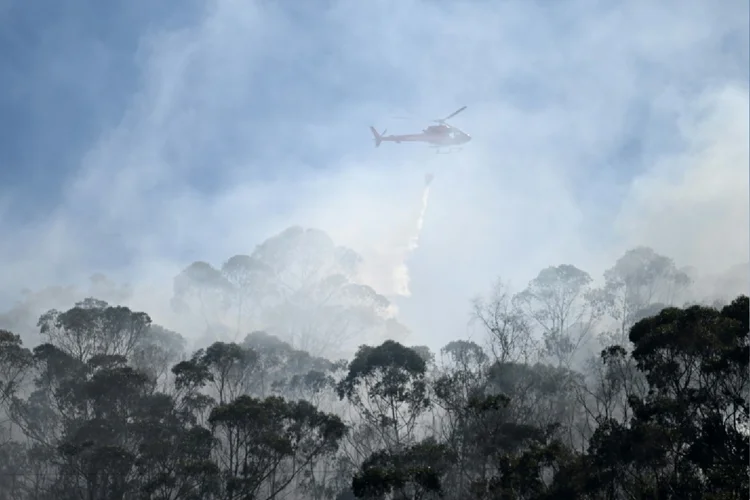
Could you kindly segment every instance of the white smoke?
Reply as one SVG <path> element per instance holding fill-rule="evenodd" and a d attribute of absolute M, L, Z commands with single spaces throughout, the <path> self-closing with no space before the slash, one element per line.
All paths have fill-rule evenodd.
<path fill-rule="evenodd" d="M 412 252 L 418 248 L 420 235 L 424 224 L 424 219 L 428 205 L 430 189 L 430 184 L 432 176 L 428 174 L 423 191 L 421 208 L 417 219 L 415 228 L 407 243 L 400 261 L 393 270 L 394 291 L 396 295 L 407 297 L 411 295 L 409 286 L 410 282 L 409 270 L 407 264 L 408 257 Z"/>
<path fill-rule="evenodd" d="M 382 245 L 363 253 L 366 262 L 370 263 L 362 273 L 361 279 L 377 291 L 389 297 L 401 296 L 406 297 L 411 296 L 410 285 L 410 278 L 407 260 L 411 253 L 418 248 L 420 235 L 423 227 L 428 204 L 432 175 L 428 174 L 425 178 L 425 184 L 422 192 L 421 203 L 416 219 L 412 217 L 404 218 L 407 224 L 393 224 L 394 229 Z"/>

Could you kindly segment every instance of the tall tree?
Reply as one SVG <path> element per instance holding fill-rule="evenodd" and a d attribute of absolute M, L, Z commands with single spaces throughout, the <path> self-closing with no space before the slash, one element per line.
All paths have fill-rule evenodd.
<path fill-rule="evenodd" d="M 604 286 L 596 292 L 596 301 L 616 323 L 616 327 L 610 336 L 609 344 L 618 344 L 626 347 L 627 334 L 631 326 L 639 319 L 651 315 L 666 305 L 675 305 L 692 282 L 687 273 L 678 269 L 672 259 L 657 253 L 649 247 L 636 247 L 625 252 L 610 269 L 604 272 Z"/>
<path fill-rule="evenodd" d="M 346 431 L 346 427 L 338 417 L 320 412 L 306 401 L 288 402 L 275 396 L 260 400 L 247 396 L 241 396 L 232 402 L 214 407 L 209 420 L 215 436 L 220 440 L 217 454 L 223 477 L 223 498 L 228 500 L 256 498 L 261 499 L 272 499 L 289 486 L 310 463 L 335 452 Z"/>
<path fill-rule="evenodd" d="M 380 499 L 391 498 L 395 500 L 420 500 L 442 496 L 443 490 L 443 479 L 451 466 L 453 458 L 448 448 L 433 438 L 429 438 L 400 450 L 382 450 L 371 455 L 363 464 L 360 471 L 354 475 L 352 482 L 352 492 L 356 498 Z"/>
<path fill-rule="evenodd" d="M 497 280 L 488 298 L 476 298 L 473 302 L 473 319 L 481 324 L 484 329 L 489 341 L 489 347 L 495 359 L 502 363 L 511 362 L 527 361 L 532 358 L 536 346 L 532 336 L 532 329 L 527 317 L 517 301 L 513 301 L 513 296 L 508 287 L 503 281 Z"/>
<path fill-rule="evenodd" d="M 275 336 L 264 332 L 256 331 L 246 336 L 242 343 L 243 347 L 254 350 L 258 355 L 256 372 L 257 382 L 254 390 L 256 394 L 264 397 L 275 391 L 283 391 L 291 379 L 297 376 L 307 375 L 310 371 L 328 373 L 335 369 L 334 363 L 325 358 L 310 355 L 307 351 L 295 348 L 290 344 L 281 340 Z"/>
<path fill-rule="evenodd" d="M 217 336 L 217 329 L 221 326 L 223 317 L 229 309 L 231 294 L 231 285 L 223 275 L 209 263 L 197 260 L 188 266 L 174 278 L 172 299 L 171 304 L 174 311 L 180 314 L 185 314 L 189 312 L 195 313 L 206 326 L 206 332 L 213 335 L 215 340 Z"/>
<path fill-rule="evenodd" d="M 388 300 L 371 288 L 357 282 L 361 257 L 350 249 L 338 246 L 322 231 L 294 226 L 260 244 L 251 255 L 237 255 L 230 258 L 219 270 L 204 262 L 192 263 L 175 280 L 174 306 L 199 310 L 212 329 L 234 330 L 236 337 L 243 331 L 263 330 L 286 341 L 296 348 L 318 355 L 336 356 L 353 347 L 352 343 L 367 338 L 402 337 L 406 330 L 390 314 L 391 305 Z"/>
<path fill-rule="evenodd" d="M 366 422 L 379 431 L 382 447 L 399 450 L 414 439 L 414 431 L 418 418 L 430 405 L 426 375 L 427 366 L 425 361 L 417 352 L 394 341 L 389 340 L 377 347 L 361 346 L 351 363 L 346 376 L 338 385 L 337 391 L 341 399 L 345 398 L 358 409 Z"/>
<path fill-rule="evenodd" d="M 180 334 L 155 324 L 151 324 L 145 334 L 138 341 L 130 357 L 130 362 L 140 371 L 148 375 L 155 385 L 160 383 L 163 388 L 167 387 L 168 378 L 170 367 L 185 355 L 186 340 Z"/>
<path fill-rule="evenodd" d="M 6 329 L 20 335 L 23 340 L 28 344 L 34 345 L 40 341 L 37 323 L 41 314 L 52 309 L 61 310 L 67 310 L 87 297 L 93 297 L 114 304 L 123 305 L 132 297 L 133 291 L 129 284 L 119 284 L 102 273 L 94 273 L 89 279 L 87 287 L 77 286 L 49 286 L 36 290 L 25 289 L 21 291 L 18 301 L 10 307 L 7 311 L 0 313 L 0 329 Z"/>
<path fill-rule="evenodd" d="M 103 301 L 89 298 L 77 303 L 73 308 L 63 312 L 51 310 L 41 316 L 38 323 L 41 333 L 49 342 L 80 361 L 86 361 L 96 354 L 130 356 L 147 334 L 151 325 L 151 318 L 145 313 L 132 311 L 126 307 L 112 306 Z"/>
<path fill-rule="evenodd" d="M 196 351 L 190 359 L 177 364 L 173 369 L 180 387 L 191 386 L 195 388 L 201 388 L 209 384 L 219 404 L 225 404 L 256 389 L 258 382 L 256 376 L 259 369 L 259 357 L 257 352 L 234 343 L 215 342 L 207 348 Z"/>
<path fill-rule="evenodd" d="M 514 300 L 542 332 L 544 343 L 544 354 L 559 366 L 565 366 L 569 368 L 580 348 L 587 341 L 592 329 L 599 316 L 598 311 L 592 304 L 589 297 L 592 280 L 588 273 L 568 264 L 545 268 L 529 283 L 526 289 L 515 296 Z"/>
<path fill-rule="evenodd" d="M 24 348 L 20 336 L 6 330 L 0 330 L 0 407 L 5 408 L 23 385 L 28 375 L 33 362 L 33 358 L 31 353 L 28 349 Z"/>
<path fill-rule="evenodd" d="M 555 497 L 568 496 L 596 498 L 614 498 L 717 499 L 730 498 L 745 499 L 750 497 L 750 470 L 747 463 L 750 446 L 747 429 L 750 422 L 750 408 L 747 397 L 750 381 L 748 374 L 750 323 L 750 306 L 747 296 L 741 296 L 723 309 L 695 306 L 682 309 L 669 306 L 656 315 L 638 321 L 629 331 L 629 340 L 635 345 L 631 353 L 619 346 L 610 347 L 603 354 L 606 364 L 629 357 L 643 373 L 649 386 L 647 394 L 629 394 L 630 418 L 625 421 L 602 417 L 587 452 L 556 477 Z"/>
<path fill-rule="evenodd" d="M 438 436 L 455 463 L 452 491 L 458 494 L 468 494 L 468 486 L 476 477 L 475 471 L 479 462 L 485 458 L 478 452 L 474 436 L 475 428 L 469 403 L 486 395 L 489 384 L 488 376 L 489 358 L 480 345 L 467 341 L 452 341 L 441 349 L 442 358 L 441 373 L 433 382 L 433 389 L 435 404 L 443 412 L 438 412 L 438 421 L 433 431 Z"/>

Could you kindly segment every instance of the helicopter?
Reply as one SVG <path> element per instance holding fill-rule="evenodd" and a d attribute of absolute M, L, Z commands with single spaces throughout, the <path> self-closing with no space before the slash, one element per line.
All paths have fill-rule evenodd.
<path fill-rule="evenodd" d="M 374 137 L 376 147 L 380 146 L 381 142 L 385 141 L 398 143 L 405 142 L 425 142 L 434 148 L 457 146 L 467 143 L 471 140 L 470 136 L 456 127 L 446 123 L 447 120 L 452 118 L 464 110 L 468 106 L 464 106 L 446 117 L 441 119 L 432 120 L 439 124 L 429 126 L 420 133 L 415 134 L 397 135 L 385 135 L 387 130 L 379 134 L 372 125 L 370 129 Z"/>

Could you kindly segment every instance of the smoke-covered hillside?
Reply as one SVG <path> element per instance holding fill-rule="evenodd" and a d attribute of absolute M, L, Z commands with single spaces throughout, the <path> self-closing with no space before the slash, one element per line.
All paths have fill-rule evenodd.
<path fill-rule="evenodd" d="M 748 499 L 748 300 L 750 280 L 750 114 L 750 3 L 737 0 L 516 2 L 404 0 L 234 0 L 55 2 L 0 0 L 0 500 L 339 500 Z"/>
<path fill-rule="evenodd" d="M 356 280 L 360 256 L 335 244 L 324 232 L 293 227 L 263 242 L 249 255 L 234 255 L 220 265 L 193 262 L 174 278 L 174 314 L 203 335 L 197 343 L 153 322 L 148 313 L 124 307 L 134 292 L 97 274 L 88 291 L 56 287 L 32 294 L 0 318 L 0 388 L 5 437 L 0 445 L 0 494 L 13 499 L 92 498 L 213 499 L 270 498 L 519 499 L 653 497 L 664 498 L 705 498 L 709 493 L 737 499 L 747 494 L 749 354 L 748 297 L 741 296 L 728 303 L 713 295 L 696 302 L 695 282 L 670 259 L 642 246 L 625 252 L 604 274 L 601 287 L 586 272 L 568 263 L 546 267 L 521 291 L 514 293 L 500 280 L 489 295 L 476 300 L 470 313 L 482 333 L 472 340 L 454 340 L 436 350 L 409 344 L 409 331 L 390 315 L 389 300 Z"/>

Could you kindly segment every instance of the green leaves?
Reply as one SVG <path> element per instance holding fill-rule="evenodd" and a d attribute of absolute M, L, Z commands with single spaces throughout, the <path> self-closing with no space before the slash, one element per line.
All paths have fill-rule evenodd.
<path fill-rule="evenodd" d="M 146 336 L 151 325 L 151 318 L 145 313 L 132 311 L 127 307 L 109 306 L 106 302 L 94 299 L 86 299 L 65 312 L 51 310 L 42 315 L 38 323 L 41 334 L 57 347 L 79 360 L 84 361 L 95 354 L 105 354 L 129 356 L 142 339 Z"/>
<path fill-rule="evenodd" d="M 656 315 L 639 321 L 631 329 L 630 338 L 634 345 L 632 357 L 646 376 L 650 390 L 644 399 L 630 396 L 629 403 L 634 415 L 627 426 L 611 421 L 601 422 L 591 441 L 589 452 L 593 477 L 599 477 L 596 489 L 621 488 L 637 496 L 656 495 L 680 498 L 697 498 L 710 493 L 728 495 L 727 498 L 744 498 L 749 486 L 746 460 L 750 450 L 746 431 L 750 418 L 747 401 L 748 377 L 748 358 L 746 352 L 748 341 L 747 319 L 750 314 L 747 297 L 740 297 L 721 310 L 700 306 L 664 309 Z M 624 355 L 622 349 L 611 349 L 603 354 L 608 362 Z"/>
<path fill-rule="evenodd" d="M 377 499 L 384 498 L 388 495 L 395 494 L 397 498 L 422 498 L 427 494 L 441 494 L 443 477 L 455 459 L 446 445 L 438 443 L 434 438 L 428 438 L 402 450 L 394 451 L 385 450 L 372 454 L 362 465 L 360 470 L 352 479 L 352 491 L 357 498 Z"/>
<path fill-rule="evenodd" d="M 33 360 L 32 353 L 23 347 L 20 336 L 14 334 L 5 330 L 0 330 L 0 405 L 4 405 L 12 398 L 25 379 L 27 374 L 27 370 L 31 367 Z"/>
<path fill-rule="evenodd" d="M 67 311 L 50 310 L 38 323 L 47 342 L 27 351 L 15 334 L 0 330 L 0 396 L 18 442 L 0 442 L 0 495 L 15 498 L 146 498 L 156 500 L 265 500 L 295 495 L 307 498 L 471 499 L 747 498 L 750 410 L 748 403 L 750 301 L 743 295 L 724 307 L 669 307 L 668 289 L 685 283 L 671 261 L 647 249 L 630 250 L 610 271 L 601 294 L 590 294 L 590 276 L 569 264 L 544 269 L 514 301 L 501 289 L 489 304 L 477 304 L 477 313 L 493 342 L 487 351 L 480 340 L 448 342 L 437 360 L 426 346 L 407 347 L 394 340 L 360 347 L 351 361 L 332 362 L 303 348 L 302 338 L 314 339 L 343 325 L 372 325 L 390 305 L 376 291 L 353 280 L 359 256 L 337 246 L 322 232 L 291 228 L 261 245 L 252 255 L 235 255 L 218 270 L 206 263 L 194 263 L 176 282 L 179 294 L 205 306 L 215 298 L 222 307 L 246 301 L 245 320 L 274 322 L 272 331 L 252 331 L 241 343 L 217 341 L 183 358 L 184 338 L 151 323 L 148 315 L 94 299 L 83 300 Z M 546 333 L 548 355 L 555 345 L 562 356 L 576 350 L 575 335 L 613 303 L 627 313 L 627 336 L 619 346 L 605 343 L 595 366 L 598 386 L 559 359 L 529 357 L 533 324 Z M 399 324 L 392 318 L 377 324 L 398 333 Z"/>
<path fill-rule="evenodd" d="M 378 377 L 373 388 L 378 394 L 389 395 L 399 397 L 404 391 L 403 385 L 414 379 L 422 378 L 426 371 L 426 362 L 417 352 L 394 341 L 389 340 L 377 347 L 361 346 L 349 366 L 348 374 L 339 386 L 339 394 L 342 398 L 351 395 L 355 389 L 365 382 L 365 378 Z"/>
<path fill-rule="evenodd" d="M 592 302 L 590 285 L 592 280 L 588 273 L 568 264 L 545 268 L 530 282 L 525 290 L 514 296 L 513 301 L 541 330 L 545 348 L 545 354 L 557 364 L 569 366 L 581 345 L 586 342 L 594 323 L 599 319 L 600 311 Z"/>
<path fill-rule="evenodd" d="M 346 431 L 346 427 L 338 417 L 320 412 L 309 403 L 304 401 L 293 403 L 277 397 L 271 397 L 261 400 L 246 396 L 240 396 L 232 402 L 214 407 L 208 420 L 219 441 L 221 449 L 220 460 L 223 465 L 225 490 L 230 497 L 241 490 L 244 495 L 252 495 L 263 485 L 268 477 L 273 474 L 277 482 L 276 491 L 280 491 L 296 477 L 305 465 L 328 454 L 335 452 Z M 290 468 L 284 466 L 292 463 L 297 465 Z"/>
<path fill-rule="evenodd" d="M 361 346 L 351 363 L 346 377 L 338 384 L 337 391 L 341 399 L 347 398 L 353 404 L 360 404 L 361 400 L 357 390 L 366 386 L 366 398 L 371 400 L 378 399 L 388 408 L 389 414 L 373 415 L 381 423 L 393 426 L 395 431 L 401 425 L 394 416 L 397 413 L 410 422 L 430 405 L 425 378 L 427 363 L 418 352 L 389 339 L 377 347 Z M 403 405 L 409 409 L 405 416 L 397 408 Z"/>

